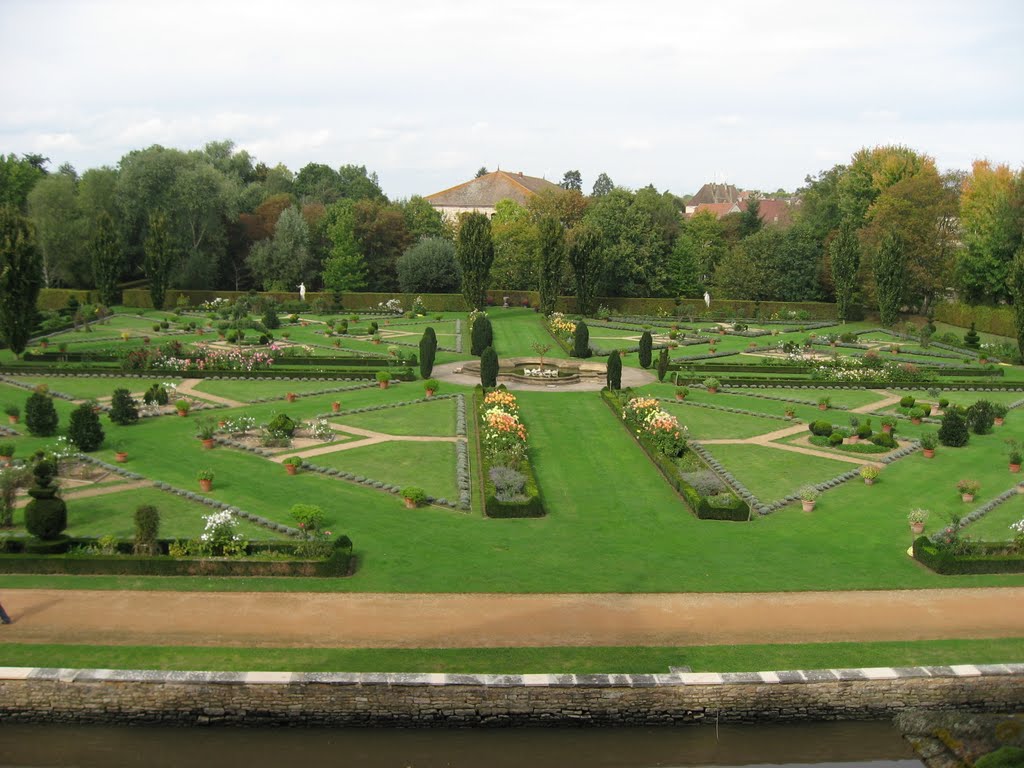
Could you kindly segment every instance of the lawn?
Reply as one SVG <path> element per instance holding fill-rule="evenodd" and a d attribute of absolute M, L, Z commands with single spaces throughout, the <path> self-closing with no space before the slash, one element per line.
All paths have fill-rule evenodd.
<path fill-rule="evenodd" d="M 419 486 L 429 494 L 439 498 L 458 499 L 456 480 L 456 456 L 454 444 L 446 442 L 385 442 L 313 457 L 308 460 L 318 465 L 335 468 L 357 475 L 399 486 Z"/>
<path fill-rule="evenodd" d="M 344 413 L 330 419 L 336 424 L 355 427 L 395 435 L 450 436 L 455 436 L 456 420 L 456 400 L 442 399 L 417 401 L 409 405 L 362 413 Z"/>
<path fill-rule="evenodd" d="M 725 445 L 713 444 L 705 446 L 712 455 L 730 469 L 740 482 L 763 502 L 770 503 L 795 492 L 800 485 L 821 483 L 856 467 L 851 463 L 756 445 Z"/>
<path fill-rule="evenodd" d="M 489 308 L 488 315 L 492 321 L 494 332 L 494 346 L 500 358 L 509 357 L 536 357 L 537 353 L 533 348 L 534 343 L 550 347 L 545 357 L 564 359 L 568 357 L 540 322 L 540 316 L 531 310 L 520 308 L 500 308 Z M 467 344 L 466 353 L 470 352 Z"/>

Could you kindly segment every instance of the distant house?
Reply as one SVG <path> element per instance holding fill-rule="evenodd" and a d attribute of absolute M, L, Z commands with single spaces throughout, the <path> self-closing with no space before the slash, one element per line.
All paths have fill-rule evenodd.
<path fill-rule="evenodd" d="M 746 211 L 748 205 L 747 201 L 751 193 L 728 184 L 709 184 L 704 185 L 686 204 L 686 214 L 688 218 L 703 211 L 712 213 L 719 219 L 726 215 Z M 792 223 L 792 209 L 788 200 L 772 199 L 759 199 L 759 217 L 763 224 L 786 226 Z"/>
<path fill-rule="evenodd" d="M 434 194 L 429 195 L 424 198 L 448 220 L 455 220 L 461 213 L 480 212 L 490 217 L 495 213 L 496 205 L 501 200 L 509 199 L 524 205 L 534 195 L 547 189 L 561 189 L 558 185 L 544 179 L 525 175 L 521 172 L 516 173 L 498 170 Z"/>
<path fill-rule="evenodd" d="M 705 183 L 700 189 L 686 204 L 685 214 L 689 216 L 696 212 L 700 205 L 716 205 L 738 203 L 745 199 L 746 193 L 730 184 Z"/>

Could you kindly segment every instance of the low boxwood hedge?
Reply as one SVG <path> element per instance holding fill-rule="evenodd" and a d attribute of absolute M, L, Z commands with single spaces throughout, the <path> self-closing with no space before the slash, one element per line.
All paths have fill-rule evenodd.
<path fill-rule="evenodd" d="M 914 558 L 935 572 L 946 575 L 970 574 L 1017 573 L 1024 572 L 1024 552 L 1010 550 L 1007 544 L 993 543 L 979 543 L 980 553 L 965 555 L 958 555 L 937 546 L 926 536 L 922 535 L 913 542 L 913 552 Z"/>

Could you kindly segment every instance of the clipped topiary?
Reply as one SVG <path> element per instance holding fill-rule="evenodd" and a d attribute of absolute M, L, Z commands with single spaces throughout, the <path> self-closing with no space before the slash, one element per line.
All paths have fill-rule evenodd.
<path fill-rule="evenodd" d="M 436 334 L 433 328 L 429 326 L 425 328 L 419 343 L 419 364 L 421 377 L 425 379 L 430 378 L 436 356 L 437 344 Z"/>
<path fill-rule="evenodd" d="M 134 548 L 134 553 L 142 555 L 154 555 L 158 553 L 159 511 L 154 505 L 140 505 L 136 510 L 134 516 L 135 527 Z"/>
<path fill-rule="evenodd" d="M 640 364 L 642 368 L 646 369 L 650 368 L 652 361 L 652 352 L 653 340 L 650 332 L 645 330 L 642 334 L 639 343 L 639 350 L 638 355 Z"/>
<path fill-rule="evenodd" d="M 497 354 L 493 347 L 488 346 L 481 353 L 480 373 L 482 386 L 486 388 L 496 386 L 499 363 Z M 478 319 L 477 323 L 481 322 Z"/>
<path fill-rule="evenodd" d="M 811 433 L 817 436 L 822 436 L 827 437 L 833 433 L 833 425 L 828 421 L 822 420 L 818 420 L 809 424 L 809 429 Z"/>
<path fill-rule="evenodd" d="M 295 421 L 286 414 L 280 413 L 273 417 L 267 425 L 266 429 L 268 433 L 275 437 L 292 437 L 297 426 Z"/>
<path fill-rule="evenodd" d="M 938 439 L 944 446 L 955 447 L 962 447 L 968 444 L 970 436 L 966 419 L 962 410 L 957 407 L 950 407 L 945 412 L 938 433 Z"/>
<path fill-rule="evenodd" d="M 900 407 L 909 409 L 914 407 L 916 403 L 915 397 L 908 395 L 902 397 L 900 401 Z"/>
<path fill-rule="evenodd" d="M 28 492 L 32 499 L 25 508 L 24 514 L 26 530 L 33 536 L 45 540 L 53 540 L 59 538 L 67 526 L 67 511 L 65 502 L 57 496 L 58 489 L 52 480 L 56 472 L 56 467 L 52 461 L 44 459 L 36 463 L 33 469 L 35 483 Z"/>
<path fill-rule="evenodd" d="M 660 351 L 656 369 L 659 382 L 663 382 L 667 373 L 670 362 L 668 350 L 664 348 Z"/>
<path fill-rule="evenodd" d="M 98 415 L 88 403 L 83 403 L 72 411 L 68 428 L 68 439 L 80 450 L 84 452 L 90 452 L 99 448 L 102 444 L 105 436 Z"/>
<path fill-rule="evenodd" d="M 58 423 L 58 416 L 51 398 L 43 392 L 37 391 L 27 397 L 25 409 L 25 421 L 26 427 L 32 435 L 45 437 L 56 434 Z"/>
<path fill-rule="evenodd" d="M 608 358 L 607 367 L 606 385 L 609 390 L 616 390 L 621 389 L 622 362 L 618 350 L 613 350 Z"/>
<path fill-rule="evenodd" d="M 261 322 L 266 329 L 273 330 L 279 328 L 281 323 L 275 307 L 273 304 L 268 304 L 261 318 Z"/>
<path fill-rule="evenodd" d="M 483 351 L 487 348 L 493 346 L 493 327 L 488 317 L 477 317 L 473 325 L 471 337 L 471 354 L 475 356 L 482 356 Z"/>
<path fill-rule="evenodd" d="M 969 330 L 964 336 L 964 345 L 969 348 L 974 349 L 980 349 L 980 337 L 976 330 L 974 321 L 972 322 Z"/>
<path fill-rule="evenodd" d="M 111 402 L 111 409 L 109 415 L 111 421 L 117 424 L 124 425 L 128 425 L 136 423 L 139 419 L 139 415 L 136 401 L 132 398 L 129 390 L 124 388 L 119 388 L 114 391 Z"/>
<path fill-rule="evenodd" d="M 575 325 L 573 337 L 573 347 L 572 356 L 579 358 L 589 358 L 592 354 L 589 343 L 589 329 L 584 321 L 580 320 Z"/>

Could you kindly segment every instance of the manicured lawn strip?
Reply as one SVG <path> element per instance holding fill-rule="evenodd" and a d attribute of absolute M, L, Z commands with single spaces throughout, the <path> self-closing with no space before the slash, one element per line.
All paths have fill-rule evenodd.
<path fill-rule="evenodd" d="M 921 390 L 913 390 L 893 389 L 894 394 L 901 396 L 910 394 L 917 399 L 936 404 L 939 398 L 947 398 L 951 403 L 966 407 L 971 405 L 975 402 L 983 399 L 993 403 L 1001 403 L 1008 404 L 1024 399 L 1024 392 L 1018 391 L 997 392 L 941 390 L 938 398 L 934 398 L 925 391 Z M 1013 418 L 1012 414 L 1007 418 Z"/>
<path fill-rule="evenodd" d="M 203 532 L 205 524 L 203 517 L 217 511 L 210 507 L 155 489 L 134 489 L 134 490 L 68 501 L 69 513 L 69 524 L 66 534 L 75 537 L 100 537 L 110 535 L 120 538 L 134 538 L 134 512 L 138 506 L 148 504 L 156 506 L 160 512 L 160 526 L 158 536 L 162 538 L 196 538 Z M 239 520 L 238 532 L 252 540 L 282 539 L 287 538 L 244 520 Z M 23 509 L 15 512 L 15 526 L 24 526 Z"/>
<path fill-rule="evenodd" d="M 533 343 L 551 346 L 545 357 L 567 359 L 566 354 L 541 324 L 541 316 L 529 309 L 515 308 L 505 309 L 499 308 L 488 308 L 488 317 L 492 320 L 495 350 L 500 358 L 513 357 L 536 357 L 537 353 L 531 348 Z M 468 321 L 466 321 L 466 354 L 470 351 L 469 342 Z M 630 346 L 624 343 L 619 346 Z"/>
<path fill-rule="evenodd" d="M 1017 534 L 1009 528 L 1010 524 L 1024 519 L 1024 495 L 1019 495 L 990 511 L 978 520 L 972 523 L 965 529 L 965 533 L 974 539 L 982 541 L 1006 541 L 1013 538 Z M 972 503 L 963 503 L 963 508 L 967 512 L 984 503 L 987 498 L 991 498 L 995 493 L 986 493 L 984 487 Z M 996 493 L 1004 489 L 998 488 Z"/>
<path fill-rule="evenodd" d="M 441 649 L 337 648 L 226 648 L 186 646 L 104 646 L 7 643 L 0 651 L 0 665 L 14 667 L 54 667 L 71 668 L 242 671 L 445 673 L 490 674 L 665 674 L 671 666 L 689 665 L 695 672 L 741 672 L 772 670 L 1014 663 L 1024 655 L 1024 638 L 1001 639 L 959 639 L 934 641 L 665 647 L 537 647 Z"/>
<path fill-rule="evenodd" d="M 399 486 L 418 486 L 434 497 L 458 500 L 458 495 L 455 475 L 456 451 L 453 443 L 443 442 L 385 442 L 313 457 L 308 460 L 317 465 L 337 468 L 348 472 Z M 400 504 L 401 500 L 395 495 L 394 504 Z"/>
<path fill-rule="evenodd" d="M 883 400 L 886 396 L 870 390 L 814 388 L 814 382 L 809 382 L 811 388 L 806 389 L 780 388 L 768 388 L 764 389 L 756 388 L 732 387 L 727 388 L 729 393 L 744 393 L 761 394 L 773 397 L 798 399 L 816 403 L 820 397 L 828 397 L 833 405 L 842 405 L 854 408 Z M 761 399 L 761 402 L 776 402 Z"/>
<path fill-rule="evenodd" d="M 9 377 L 33 386 L 45 383 L 51 391 L 64 393 L 79 399 L 84 399 L 110 397 L 117 388 L 125 388 L 139 396 L 154 383 L 168 381 L 177 381 L 176 377 L 171 377 L 162 372 L 153 372 L 150 378 L 115 378 L 67 377 L 36 375 L 13 375 Z M 14 402 L 22 407 L 24 418 L 24 402 L 32 391 L 10 387 L 10 389 L 21 392 L 21 397 L 14 396 Z M 0 399 L 10 399 L 6 391 L 0 394 Z M 62 401 L 55 400 L 55 404 Z"/>
<path fill-rule="evenodd" d="M 433 436 L 454 436 L 456 425 L 456 401 L 452 399 L 444 399 L 419 402 L 405 406 L 364 413 L 343 414 L 332 418 L 331 422 L 394 435 Z"/>
<path fill-rule="evenodd" d="M 304 393 L 339 387 L 356 386 L 362 383 L 367 384 L 375 382 L 298 380 L 287 381 L 281 380 L 249 380 L 241 379 L 219 380 L 205 379 L 196 385 L 195 390 L 199 395 L 206 393 L 244 402 L 267 397 L 279 397 L 283 403 L 287 392 L 293 392 L 299 395 Z M 333 400 L 340 400 L 349 393 L 341 392 L 334 395 Z"/>
<path fill-rule="evenodd" d="M 737 414 L 675 402 L 663 404 L 666 411 L 676 416 L 682 424 L 687 427 L 691 438 L 715 439 L 747 438 L 790 426 L 789 422 L 761 417 Z"/>
<path fill-rule="evenodd" d="M 747 488 L 764 502 L 770 502 L 794 492 L 803 484 L 822 482 L 855 467 L 850 463 L 754 445 L 713 445 L 706 445 L 707 450 L 728 468 Z"/>

